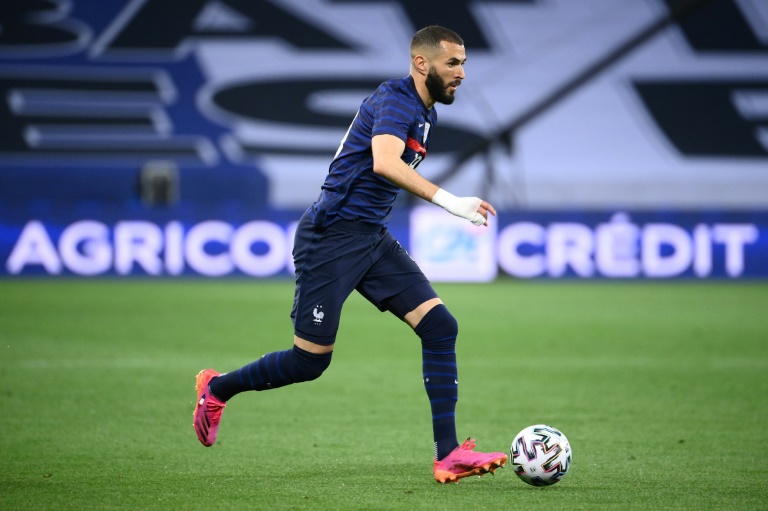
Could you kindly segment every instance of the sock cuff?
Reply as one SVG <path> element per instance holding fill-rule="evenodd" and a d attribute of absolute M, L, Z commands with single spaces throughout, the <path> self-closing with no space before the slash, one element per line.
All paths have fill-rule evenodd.
<path fill-rule="evenodd" d="M 438 304 L 427 313 L 418 324 L 413 331 L 421 338 L 423 350 L 444 352 L 455 350 L 455 344 L 458 333 L 458 324 L 456 320 L 444 304 Z"/>
<path fill-rule="evenodd" d="M 318 354 L 305 350 L 294 344 L 292 349 L 295 355 L 301 358 L 308 360 L 324 360 L 332 358 L 332 351 L 325 353 Z"/>

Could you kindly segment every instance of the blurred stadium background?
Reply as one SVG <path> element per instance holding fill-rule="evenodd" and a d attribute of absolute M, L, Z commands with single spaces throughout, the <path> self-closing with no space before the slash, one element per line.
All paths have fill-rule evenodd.
<path fill-rule="evenodd" d="M 0 5 L 0 255 L 2 276 L 239 276 L 289 276 L 293 224 L 317 194 L 335 150 L 361 100 L 383 80 L 408 73 L 408 42 L 414 30 L 434 22 L 456 29 L 465 39 L 468 53 L 467 76 L 454 106 L 438 108 L 440 121 L 421 172 L 454 193 L 487 197 L 501 213 L 490 229 L 480 230 L 404 196 L 391 228 L 434 280 L 489 281 L 501 276 L 524 278 L 648 278 L 731 279 L 768 278 L 768 4 L 760 0 L 578 0 L 436 1 L 252 0 L 9 0 Z"/>

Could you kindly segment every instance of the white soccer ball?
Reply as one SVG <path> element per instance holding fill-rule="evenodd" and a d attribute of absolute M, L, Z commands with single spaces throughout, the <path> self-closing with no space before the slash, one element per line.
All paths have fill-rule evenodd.
<path fill-rule="evenodd" d="M 569 442 L 563 433 L 557 429 L 548 425 L 538 424 L 523 429 L 515 438 L 510 447 L 512 466 L 516 475 L 525 482 L 534 486 L 545 486 L 554 484 L 561 480 L 567 473 L 571 465 L 572 453 Z"/>

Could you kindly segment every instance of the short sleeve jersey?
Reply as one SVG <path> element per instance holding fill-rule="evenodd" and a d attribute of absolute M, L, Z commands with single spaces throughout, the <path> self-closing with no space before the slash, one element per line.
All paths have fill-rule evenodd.
<path fill-rule="evenodd" d="M 392 80 L 382 83 L 373 94 L 363 101 L 333 160 L 317 201 L 307 210 L 316 227 L 326 227 L 339 220 L 355 221 L 384 226 L 389 219 L 392 208 L 400 188 L 373 172 L 372 139 L 375 135 L 387 134 L 395 136 L 406 143 L 401 159 L 414 169 L 426 156 L 431 128 L 437 123 L 437 114 L 434 108 L 427 109 L 417 92 L 411 75 L 404 78 Z"/>

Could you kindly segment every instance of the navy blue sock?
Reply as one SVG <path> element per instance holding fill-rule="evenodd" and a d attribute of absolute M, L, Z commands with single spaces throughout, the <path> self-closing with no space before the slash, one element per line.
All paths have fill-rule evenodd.
<path fill-rule="evenodd" d="M 333 353 L 317 354 L 306 351 L 296 346 L 289 350 L 273 352 L 263 356 L 259 359 L 237 370 L 226 373 L 211 380 L 209 387 L 214 396 L 223 401 L 227 401 L 240 392 L 251 390 L 259 391 L 273 389 L 300 382 L 313 380 L 319 377 L 330 364 Z"/>
<path fill-rule="evenodd" d="M 414 330 L 422 341 L 423 374 L 425 387 L 431 407 L 436 460 L 441 460 L 459 445 L 457 439 L 455 421 L 455 411 L 458 398 L 458 374 L 455 349 L 458 326 L 455 319 L 443 304 L 439 304 L 428 312 Z"/>

